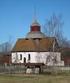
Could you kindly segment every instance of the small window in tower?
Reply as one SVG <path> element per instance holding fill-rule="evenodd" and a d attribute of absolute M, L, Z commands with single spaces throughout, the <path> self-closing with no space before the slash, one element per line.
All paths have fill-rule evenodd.
<path fill-rule="evenodd" d="M 20 54 L 20 60 L 22 60 L 22 54 Z"/>
<path fill-rule="evenodd" d="M 28 54 L 28 60 L 32 59 L 31 58 L 30 54 Z"/>

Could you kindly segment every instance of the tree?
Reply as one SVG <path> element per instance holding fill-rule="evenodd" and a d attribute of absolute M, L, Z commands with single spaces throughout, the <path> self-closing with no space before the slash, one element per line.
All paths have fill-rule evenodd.
<path fill-rule="evenodd" d="M 50 19 L 51 20 L 47 20 L 45 25 L 44 26 L 45 31 L 46 35 L 50 36 L 51 37 L 52 36 L 56 36 L 60 31 L 61 33 L 62 28 L 62 24 L 63 24 L 61 21 L 61 16 L 57 16 L 54 14 L 53 14 Z"/>
<path fill-rule="evenodd" d="M 7 52 L 5 53 L 10 52 L 11 52 L 12 48 L 12 43 L 11 36 L 8 41 L 1 44 L 0 45 L 0 52 Z"/>
<path fill-rule="evenodd" d="M 46 35 L 46 36 L 51 37 L 55 37 L 56 38 L 59 45 L 60 46 L 64 47 L 65 46 L 70 46 L 70 45 L 66 38 L 64 38 L 62 28 L 63 30 L 63 24 L 64 24 L 62 20 L 62 16 L 61 15 L 57 16 L 54 14 L 53 14 L 50 19 L 51 20 L 47 20 L 44 26 L 44 31 Z"/>

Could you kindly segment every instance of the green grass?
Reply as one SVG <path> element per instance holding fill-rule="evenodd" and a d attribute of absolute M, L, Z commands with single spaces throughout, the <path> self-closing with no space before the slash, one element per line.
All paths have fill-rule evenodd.
<path fill-rule="evenodd" d="M 0 75 L 0 83 L 70 83 L 70 76 L 56 75 L 29 75 L 17 74 L 11 75 L 13 74 L 9 75 L 5 74 L 4 75 Z"/>

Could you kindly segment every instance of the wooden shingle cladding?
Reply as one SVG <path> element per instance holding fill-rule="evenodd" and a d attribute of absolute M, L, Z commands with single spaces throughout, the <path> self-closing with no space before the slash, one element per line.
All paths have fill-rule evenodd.
<path fill-rule="evenodd" d="M 35 52 L 39 51 L 42 52 L 49 51 L 53 51 L 53 44 L 55 39 L 55 49 L 54 47 L 55 51 L 58 51 L 58 46 L 59 48 L 57 41 L 54 37 L 46 37 L 48 38 L 43 38 L 37 39 L 37 38 L 35 39 L 31 38 L 33 39 L 28 39 L 24 38 L 26 39 L 21 38 L 23 39 L 18 39 L 15 45 L 12 50 L 12 52 Z"/>

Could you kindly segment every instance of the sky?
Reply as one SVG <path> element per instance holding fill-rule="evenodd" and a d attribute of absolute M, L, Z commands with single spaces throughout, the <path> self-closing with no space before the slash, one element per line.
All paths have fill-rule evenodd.
<path fill-rule="evenodd" d="M 57 16 L 61 14 L 62 16 L 62 20 L 64 24 L 63 27 L 63 33 L 64 37 L 68 39 L 69 41 L 70 39 L 70 0 L 0 0 L 0 44 L 8 41 L 12 41 L 14 42 L 19 38 L 24 38 L 29 31 L 30 30 L 30 26 L 34 18 L 34 11 L 36 8 L 36 17 L 40 25 L 42 26 L 46 23 L 46 19 L 49 19 L 53 14 L 54 12 Z"/>

